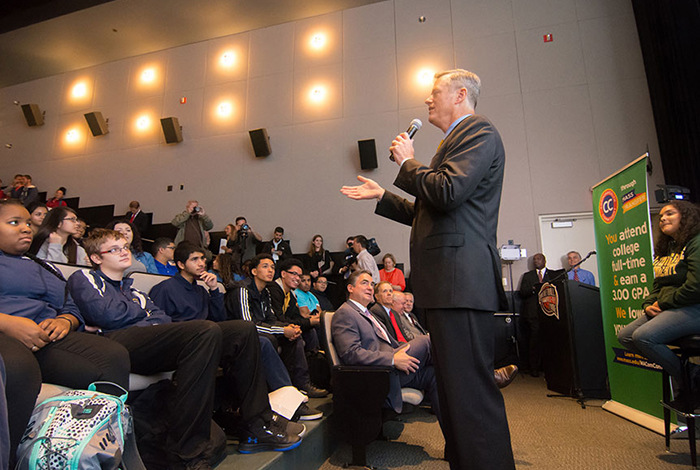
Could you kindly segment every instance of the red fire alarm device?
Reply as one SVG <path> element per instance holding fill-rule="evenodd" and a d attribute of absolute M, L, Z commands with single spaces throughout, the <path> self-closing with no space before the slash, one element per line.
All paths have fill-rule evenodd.
<path fill-rule="evenodd" d="M 180 104 L 186 104 L 187 102 L 187 97 L 181 97 L 180 100 Z"/>
<path fill-rule="evenodd" d="M 544 34 L 543 37 L 545 43 L 553 42 L 553 36 L 550 32 L 550 34 Z"/>

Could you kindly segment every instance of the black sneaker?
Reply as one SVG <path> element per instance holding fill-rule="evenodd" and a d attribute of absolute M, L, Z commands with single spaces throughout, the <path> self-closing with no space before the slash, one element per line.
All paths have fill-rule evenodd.
<path fill-rule="evenodd" d="M 323 416 L 323 412 L 317 409 L 309 407 L 307 403 L 302 403 L 297 410 L 291 421 L 296 421 L 300 420 L 305 421 L 315 420 L 319 419 Z"/>
<path fill-rule="evenodd" d="M 251 424 L 248 428 L 247 436 L 240 441 L 238 449 L 240 453 L 248 454 L 263 451 L 285 451 L 293 449 L 299 446 L 302 441 L 298 435 L 287 433 L 285 429 L 278 423 L 272 420 L 266 423 L 258 419 L 255 423 Z"/>
<path fill-rule="evenodd" d="M 318 388 L 309 382 L 305 387 L 299 389 L 300 392 L 306 395 L 310 398 L 320 398 L 325 397 L 329 394 L 328 390 Z"/>
<path fill-rule="evenodd" d="M 272 420 L 276 422 L 279 426 L 281 428 L 286 430 L 287 434 L 292 435 L 296 435 L 300 437 L 300 438 L 304 436 L 306 431 L 306 426 L 303 424 L 288 420 L 284 417 L 278 414 L 273 412 Z"/>

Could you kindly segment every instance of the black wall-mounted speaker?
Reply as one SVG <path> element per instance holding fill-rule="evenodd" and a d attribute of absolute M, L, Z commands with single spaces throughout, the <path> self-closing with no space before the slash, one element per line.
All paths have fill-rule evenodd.
<path fill-rule="evenodd" d="M 40 126 L 44 124 L 44 119 L 43 114 L 39 108 L 38 104 L 22 104 L 21 107 L 26 121 L 29 126 Z"/>
<path fill-rule="evenodd" d="M 265 157 L 271 155 L 271 148 L 268 134 L 266 128 L 262 128 L 249 131 L 251 141 L 256 157 Z"/>
<path fill-rule="evenodd" d="M 166 118 L 161 118 L 161 123 L 166 142 L 167 144 L 174 143 L 178 143 L 183 140 L 182 135 L 181 128 L 179 124 L 178 118 L 174 117 L 168 117 Z"/>
<path fill-rule="evenodd" d="M 91 131 L 94 136 L 100 136 L 109 133 L 108 125 L 106 121 L 103 117 L 101 112 L 90 112 L 92 113 L 83 114 Z"/>
<path fill-rule="evenodd" d="M 367 140 L 362 140 L 358 141 L 359 154 L 360 156 L 361 169 L 366 170 L 375 169 L 378 167 L 376 150 L 375 139 L 369 139 Z"/>

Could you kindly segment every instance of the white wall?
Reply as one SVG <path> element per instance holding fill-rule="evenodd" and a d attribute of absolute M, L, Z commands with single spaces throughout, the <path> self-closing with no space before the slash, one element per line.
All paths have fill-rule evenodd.
<path fill-rule="evenodd" d="M 362 173 L 390 187 L 397 169 L 386 157 L 389 141 L 415 117 L 427 123 L 415 139 L 418 158 L 427 164 L 442 135 L 428 123 L 424 100 L 431 86 L 417 86 L 415 76 L 420 67 L 471 69 L 480 75 L 484 86 L 477 111 L 490 117 L 502 134 L 507 152 L 506 178 L 499 224 L 499 245 L 512 238 L 533 254 L 539 250 L 538 216 L 542 214 L 591 211 L 590 187 L 650 148 L 656 169 L 649 187 L 663 181 L 647 85 L 630 0 L 393 0 L 109 63 L 0 90 L 0 144 L 12 143 L 12 149 L 0 148 L 0 175 L 7 184 L 15 173 L 30 173 L 41 190 L 67 185 L 70 196 L 80 195 L 82 206 L 115 203 L 122 214 L 131 198 L 140 200 L 145 210 L 155 212 L 155 222 L 166 222 L 192 198 L 197 198 L 212 216 L 218 230 L 241 213 L 266 238 L 276 225 L 284 225 L 295 252 L 305 250 L 313 233 L 323 233 L 328 249 L 341 249 L 346 235 L 360 233 L 376 237 L 381 247 L 407 262 L 409 229 L 373 215 L 373 204 L 346 201 L 337 190 Z M 160 130 L 139 138 L 132 129 L 134 118 L 145 108 L 155 117 L 177 116 L 183 128 L 184 142 L 166 146 Z M 62 143 L 66 131 L 73 122 L 87 130 L 82 113 L 99 110 L 109 119 L 110 133 L 100 138 L 86 137 L 77 148 L 69 149 Z M 376 138 L 380 168 L 373 171 L 360 171 L 356 140 Z M 265 126 L 271 138 L 272 156 L 256 160 L 246 130 Z M 38 104 L 47 113 L 45 126 L 28 128 L 13 100 Z M 223 95 L 236 99 L 236 116 L 224 126 L 210 114 Z M 160 70 L 157 86 L 149 92 L 136 88 L 138 75 L 145 64 L 155 64 Z M 308 36 L 319 28 L 327 30 L 329 45 L 324 54 L 314 55 L 306 51 Z M 309 86 L 321 80 L 329 87 L 324 107 L 312 107 L 305 101 Z M 220 53 L 227 48 L 237 49 L 241 65 L 224 74 L 216 66 Z M 82 76 L 92 89 L 84 104 L 75 105 L 67 97 L 71 87 Z M 514 265 L 515 280 L 528 268 L 522 260 Z M 542 35 L 551 33 L 555 41 L 545 44 Z M 175 192 L 166 192 L 166 185 L 175 185 Z"/>

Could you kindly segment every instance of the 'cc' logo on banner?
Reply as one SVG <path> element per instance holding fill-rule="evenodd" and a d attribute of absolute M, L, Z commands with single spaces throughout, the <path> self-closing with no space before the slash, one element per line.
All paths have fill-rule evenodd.
<path fill-rule="evenodd" d="M 618 199 L 615 193 L 612 189 L 606 189 L 602 194 L 600 198 L 599 205 L 599 213 L 601 218 L 606 224 L 610 224 L 614 219 L 617 213 L 619 204 Z"/>

